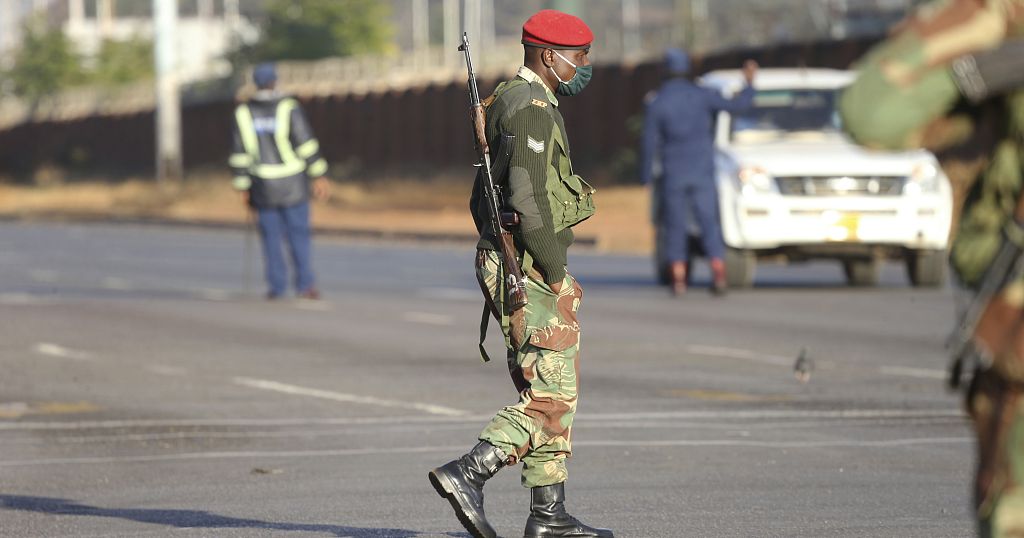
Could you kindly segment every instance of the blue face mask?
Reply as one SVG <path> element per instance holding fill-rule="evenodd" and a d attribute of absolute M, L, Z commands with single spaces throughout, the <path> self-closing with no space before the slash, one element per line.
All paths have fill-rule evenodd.
<path fill-rule="evenodd" d="M 588 84 L 592 76 L 592 65 L 582 66 L 578 66 L 563 56 L 557 51 L 553 50 L 554 54 L 558 55 L 561 59 L 567 63 L 575 69 L 575 75 L 568 81 L 563 81 L 554 70 L 553 67 L 549 67 L 559 83 L 555 93 L 562 96 L 571 96 L 576 95 L 582 91 Z"/>

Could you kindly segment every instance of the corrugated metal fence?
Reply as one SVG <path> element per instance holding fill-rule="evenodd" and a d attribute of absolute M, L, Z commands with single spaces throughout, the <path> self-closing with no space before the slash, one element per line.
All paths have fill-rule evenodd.
<path fill-rule="evenodd" d="M 458 82 L 376 93 L 314 97 L 302 99 L 326 156 L 331 162 L 348 164 L 343 169 L 360 176 L 433 174 L 437 171 L 467 165 L 473 161 L 465 84 Z M 154 151 L 153 112 L 98 116 L 74 120 L 24 123 L 0 132 L 0 174 L 27 178 L 40 166 L 54 166 L 91 175 L 151 174 Z M 635 146 L 635 131 L 627 125 L 642 112 L 643 97 L 661 81 L 657 63 L 596 66 L 593 83 L 579 97 L 567 98 L 563 110 L 576 159 L 583 173 L 601 182 L 611 178 L 612 161 Z M 765 67 L 800 66 L 846 68 L 871 45 L 871 40 L 812 43 L 714 54 L 696 63 L 698 71 L 739 67 L 745 58 L 753 57 Z M 224 101 L 184 107 L 183 114 L 184 159 L 186 168 L 225 164 L 229 152 L 233 102 Z M 481 80 L 481 92 L 491 91 L 498 80 Z"/>

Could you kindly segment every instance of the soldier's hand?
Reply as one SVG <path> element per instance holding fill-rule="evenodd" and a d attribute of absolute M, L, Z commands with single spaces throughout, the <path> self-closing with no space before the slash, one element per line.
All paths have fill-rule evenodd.
<path fill-rule="evenodd" d="M 326 200 L 330 195 L 330 181 L 324 176 L 315 179 L 312 183 L 312 192 L 314 197 L 318 200 Z"/>
<path fill-rule="evenodd" d="M 561 290 L 563 282 L 556 282 L 558 283 L 554 283 L 548 284 L 548 285 L 553 292 L 557 294 L 559 294 Z"/>
<path fill-rule="evenodd" d="M 759 68 L 759 64 L 755 60 L 749 59 L 745 61 L 742 69 L 744 77 L 748 85 L 752 85 L 757 72 Z"/>

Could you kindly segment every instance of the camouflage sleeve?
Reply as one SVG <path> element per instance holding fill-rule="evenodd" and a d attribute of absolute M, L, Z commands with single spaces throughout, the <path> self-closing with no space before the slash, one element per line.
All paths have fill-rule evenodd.
<path fill-rule="evenodd" d="M 888 149 L 923 147 L 937 149 L 958 141 L 955 137 L 964 135 L 963 130 L 952 128 L 941 120 L 962 97 L 951 75 L 952 62 L 965 55 L 994 48 L 1006 38 L 1012 24 L 1024 15 L 1024 0 L 948 0 L 927 5 L 902 24 L 895 34 L 873 49 L 856 67 L 860 72 L 856 81 L 843 93 L 839 106 L 845 128 L 856 141 L 867 146 Z"/>

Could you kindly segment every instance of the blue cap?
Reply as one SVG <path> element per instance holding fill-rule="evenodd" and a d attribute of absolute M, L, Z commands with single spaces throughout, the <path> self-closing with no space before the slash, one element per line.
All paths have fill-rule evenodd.
<path fill-rule="evenodd" d="M 259 87 L 266 87 L 268 86 L 277 80 L 276 70 L 273 63 L 261 63 L 254 68 L 253 75 L 253 82 Z"/>
<path fill-rule="evenodd" d="M 678 75 L 688 74 L 690 68 L 690 60 L 689 56 L 684 50 L 676 48 L 671 48 L 665 51 L 665 64 L 667 69 L 671 74 Z"/>

